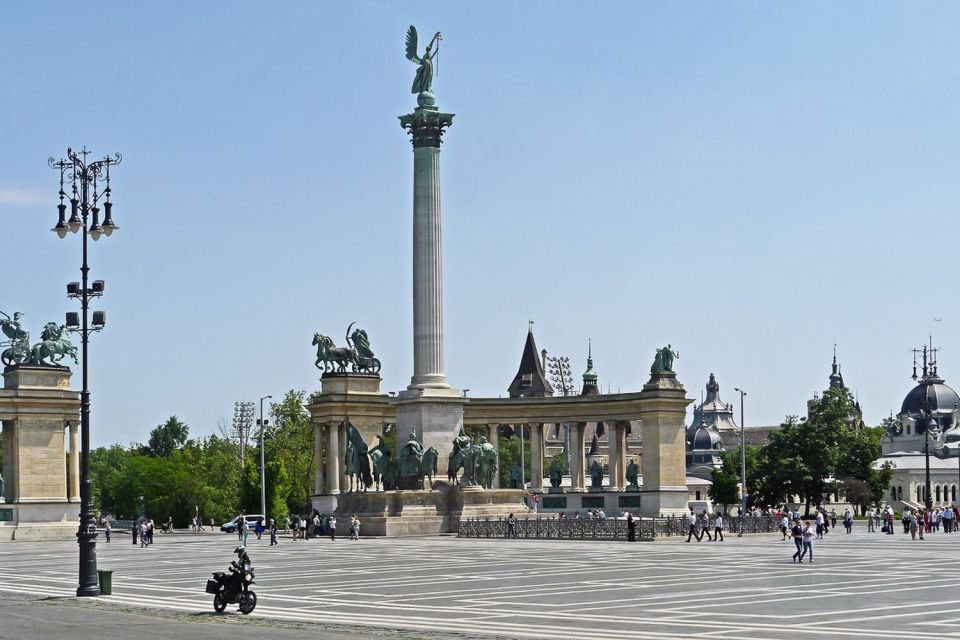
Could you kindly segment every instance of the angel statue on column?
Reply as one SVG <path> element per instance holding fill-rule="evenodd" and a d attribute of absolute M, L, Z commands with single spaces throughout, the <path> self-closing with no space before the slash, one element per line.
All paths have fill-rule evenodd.
<path fill-rule="evenodd" d="M 406 33 L 406 58 L 419 65 L 410 93 L 419 94 L 417 103 L 423 106 L 431 106 L 434 98 L 432 84 L 434 73 L 434 60 L 439 50 L 439 43 L 442 38 L 438 31 L 427 46 L 423 57 L 417 56 L 418 40 L 418 34 L 416 28 L 411 25 Z M 436 43 L 436 49 L 433 48 Z"/>

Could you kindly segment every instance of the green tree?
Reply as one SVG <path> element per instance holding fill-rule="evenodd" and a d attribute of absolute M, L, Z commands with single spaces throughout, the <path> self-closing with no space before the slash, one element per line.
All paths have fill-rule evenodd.
<path fill-rule="evenodd" d="M 714 485 L 708 492 L 713 501 L 724 506 L 740 505 L 739 486 L 741 477 L 740 458 L 740 447 L 721 454 L 722 466 L 718 469 L 714 469 L 711 474 Z M 748 507 L 766 505 L 762 491 L 764 466 L 763 461 L 764 452 L 763 447 L 749 445 L 745 450 L 745 463 L 747 482 Z"/>
<path fill-rule="evenodd" d="M 501 487 L 509 487 L 509 470 L 515 463 L 519 466 L 521 458 L 520 451 L 519 426 L 512 435 L 502 435 L 499 440 L 499 474 Z M 524 439 L 524 477 L 528 482 L 531 478 L 530 469 L 531 462 L 529 432 L 525 428 Z"/>
<path fill-rule="evenodd" d="M 265 432 L 265 453 L 266 471 L 269 477 L 272 462 L 278 464 L 277 473 L 283 472 L 285 479 L 282 485 L 284 492 L 282 508 L 279 504 L 272 512 L 301 513 L 310 509 L 314 486 L 316 464 L 321 461 L 314 460 L 315 444 L 314 428 L 309 413 L 303 404 L 307 394 L 303 391 L 289 390 L 279 403 L 272 403 L 270 407 L 271 423 Z M 268 476 L 267 492 L 275 491 Z"/>
<path fill-rule="evenodd" d="M 152 456 L 168 458 L 173 452 L 182 448 L 187 441 L 189 432 L 188 426 L 175 416 L 171 416 L 168 420 L 151 431 L 146 451 Z"/>

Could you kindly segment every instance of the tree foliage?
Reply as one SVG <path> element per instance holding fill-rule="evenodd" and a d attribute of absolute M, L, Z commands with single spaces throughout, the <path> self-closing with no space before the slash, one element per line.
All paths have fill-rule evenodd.
<path fill-rule="evenodd" d="M 241 512 L 258 513 L 260 509 L 259 445 L 247 449 L 247 460 L 240 462 L 240 445 L 232 439 L 215 435 L 190 440 L 188 426 L 173 415 L 163 424 L 152 430 L 147 445 L 113 445 L 92 450 L 90 460 L 94 502 L 97 510 L 118 517 L 132 518 L 138 515 L 141 495 L 146 514 L 161 522 L 172 516 L 175 526 L 186 526 L 198 510 L 204 521 L 224 522 Z M 303 405 L 305 394 L 300 391 L 289 391 L 280 402 L 270 405 L 271 423 L 264 433 L 267 510 L 269 516 L 281 519 L 290 512 L 306 513 L 313 492 L 314 470 L 314 437 L 309 415 Z"/>

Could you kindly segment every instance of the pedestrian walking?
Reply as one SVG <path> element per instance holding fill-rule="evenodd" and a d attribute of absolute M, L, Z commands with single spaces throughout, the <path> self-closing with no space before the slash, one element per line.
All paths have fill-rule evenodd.
<path fill-rule="evenodd" d="M 782 540 L 787 540 L 790 522 L 786 513 L 781 520 L 780 527 L 782 534 Z"/>
<path fill-rule="evenodd" d="M 706 537 L 709 541 L 713 541 L 710 531 L 710 518 L 706 510 L 704 510 L 701 515 L 700 519 L 701 523 L 701 538 L 697 541 L 702 541 L 702 537 Z"/>
<path fill-rule="evenodd" d="M 889 535 L 894 535 L 894 513 L 892 508 L 889 504 L 886 511 L 887 533 Z"/>
<path fill-rule="evenodd" d="M 700 541 L 701 537 L 697 531 L 698 518 L 691 506 L 689 517 L 688 518 L 689 522 L 689 526 L 688 537 L 686 541 L 688 544 L 691 540 L 691 538 L 696 537 L 698 542 Z"/>
<path fill-rule="evenodd" d="M 948 507 L 943 510 L 941 518 L 942 519 L 943 529 L 944 533 L 951 533 L 953 529 L 952 530 L 953 518 L 953 512 L 952 508 Z"/>
<path fill-rule="evenodd" d="M 359 534 L 361 522 L 354 513 L 351 520 L 351 535 L 353 540 L 359 541 Z M 514 537 L 516 537 L 515 534 L 514 532 Z"/>
<path fill-rule="evenodd" d="M 329 520 L 328 525 L 329 534 L 331 541 L 334 541 L 336 536 L 336 528 L 337 524 L 335 516 L 331 515 Z"/>
<path fill-rule="evenodd" d="M 802 542 L 803 538 L 803 527 L 799 518 L 795 518 L 791 532 L 791 536 L 795 544 L 796 550 L 792 557 L 794 563 L 798 562 L 802 562 L 802 558 L 803 546 Z"/>
<path fill-rule="evenodd" d="M 810 558 L 808 563 L 814 563 L 813 556 L 813 551 L 814 529 L 809 520 L 807 521 L 802 533 L 802 537 L 803 551 L 800 557 L 800 563 L 802 563 L 803 558 L 809 553 Z"/>
<path fill-rule="evenodd" d="M 912 513 L 907 510 L 905 510 L 903 517 L 906 523 L 906 526 L 911 536 L 912 541 L 917 539 L 917 533 L 919 528 L 917 523 L 917 519 Z"/>
<path fill-rule="evenodd" d="M 817 510 L 817 513 L 815 518 L 816 528 L 816 535 L 817 539 L 821 539 L 823 537 L 824 531 L 825 518 L 823 513 L 821 510 Z"/>
<path fill-rule="evenodd" d="M 140 548 L 143 548 L 147 546 L 147 524 L 145 520 L 140 522 Z"/>
<path fill-rule="evenodd" d="M 838 515 L 835 508 L 832 508 L 831 511 L 830 516 L 831 528 L 836 528 L 836 524 L 838 517 Z"/>
<path fill-rule="evenodd" d="M 241 534 L 242 546 L 246 547 L 248 546 L 249 530 L 249 525 L 245 517 L 241 520 Z"/>
<path fill-rule="evenodd" d="M 245 524 L 246 526 L 246 521 L 245 514 L 241 514 L 238 520 L 237 526 L 238 540 L 239 542 L 243 542 L 243 531 Z"/>
<path fill-rule="evenodd" d="M 510 513 L 506 521 L 507 527 L 506 536 L 508 539 L 512 538 L 517 539 L 516 530 L 516 519 L 513 513 Z"/>
<path fill-rule="evenodd" d="M 258 541 L 262 539 L 262 535 L 265 530 L 262 517 L 257 522 L 255 526 L 255 533 Z"/>
<path fill-rule="evenodd" d="M 636 523 L 631 513 L 627 513 L 627 528 L 628 542 L 635 542 L 636 536 Z"/>
<path fill-rule="evenodd" d="M 271 518 L 270 521 L 269 531 L 270 533 L 270 546 L 278 545 L 277 536 L 277 526 L 275 520 Z"/>
<path fill-rule="evenodd" d="M 108 544 L 111 539 L 111 524 L 109 519 L 105 519 L 104 526 L 104 530 L 105 540 Z"/>
<path fill-rule="evenodd" d="M 875 516 L 875 510 L 871 507 L 866 511 L 865 515 L 867 522 L 868 528 L 868 532 L 875 532 L 875 524 L 874 520 Z"/>
<path fill-rule="evenodd" d="M 131 526 L 131 532 L 133 546 L 137 544 L 138 534 L 138 525 L 135 520 Z"/>
<path fill-rule="evenodd" d="M 721 513 L 717 512 L 715 523 L 714 540 L 724 541 L 723 534 L 723 519 Z"/>
<path fill-rule="evenodd" d="M 852 513 L 848 507 L 844 513 L 844 524 L 847 534 L 852 533 L 853 519 Z"/>

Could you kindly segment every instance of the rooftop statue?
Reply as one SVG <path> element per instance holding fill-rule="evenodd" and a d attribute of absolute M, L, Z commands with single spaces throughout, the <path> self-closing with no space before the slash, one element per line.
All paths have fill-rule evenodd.
<path fill-rule="evenodd" d="M 12 317 L 0 310 L 0 331 L 9 339 L 0 343 L 0 347 L 6 347 L 0 354 L 0 359 L 6 367 L 24 363 L 30 358 L 29 333 L 22 329 L 21 323 L 22 313 L 16 311 Z"/>
<path fill-rule="evenodd" d="M 362 329 L 357 329 L 350 333 L 354 323 L 351 323 L 346 332 L 347 347 L 336 347 L 332 338 L 319 333 L 314 334 L 312 345 L 317 347 L 316 368 L 322 368 L 325 373 L 335 372 L 340 373 L 346 373 L 346 367 L 350 364 L 352 372 L 378 374 L 382 365 L 372 352 L 366 331 Z"/>
<path fill-rule="evenodd" d="M 434 101 L 432 82 L 434 74 L 434 60 L 439 50 L 439 43 L 442 37 L 438 31 L 427 46 L 423 57 L 417 56 L 418 40 L 418 33 L 415 27 L 411 25 L 408 29 L 406 36 L 406 55 L 407 59 L 419 65 L 410 93 L 418 94 L 418 105 L 423 106 L 432 106 Z M 434 44 L 438 45 L 437 49 L 433 50 Z"/>
<path fill-rule="evenodd" d="M 658 375 L 666 373 L 674 373 L 673 368 L 674 358 L 679 358 L 679 353 L 672 350 L 671 344 L 665 347 L 657 350 L 654 361 L 651 367 L 651 375 Z"/>
<path fill-rule="evenodd" d="M 58 366 L 64 357 L 69 357 L 78 365 L 78 354 L 77 349 L 70 341 L 68 331 L 65 326 L 52 322 L 47 322 L 41 335 L 41 342 L 33 346 L 30 353 L 28 364 L 40 366 Z"/>

